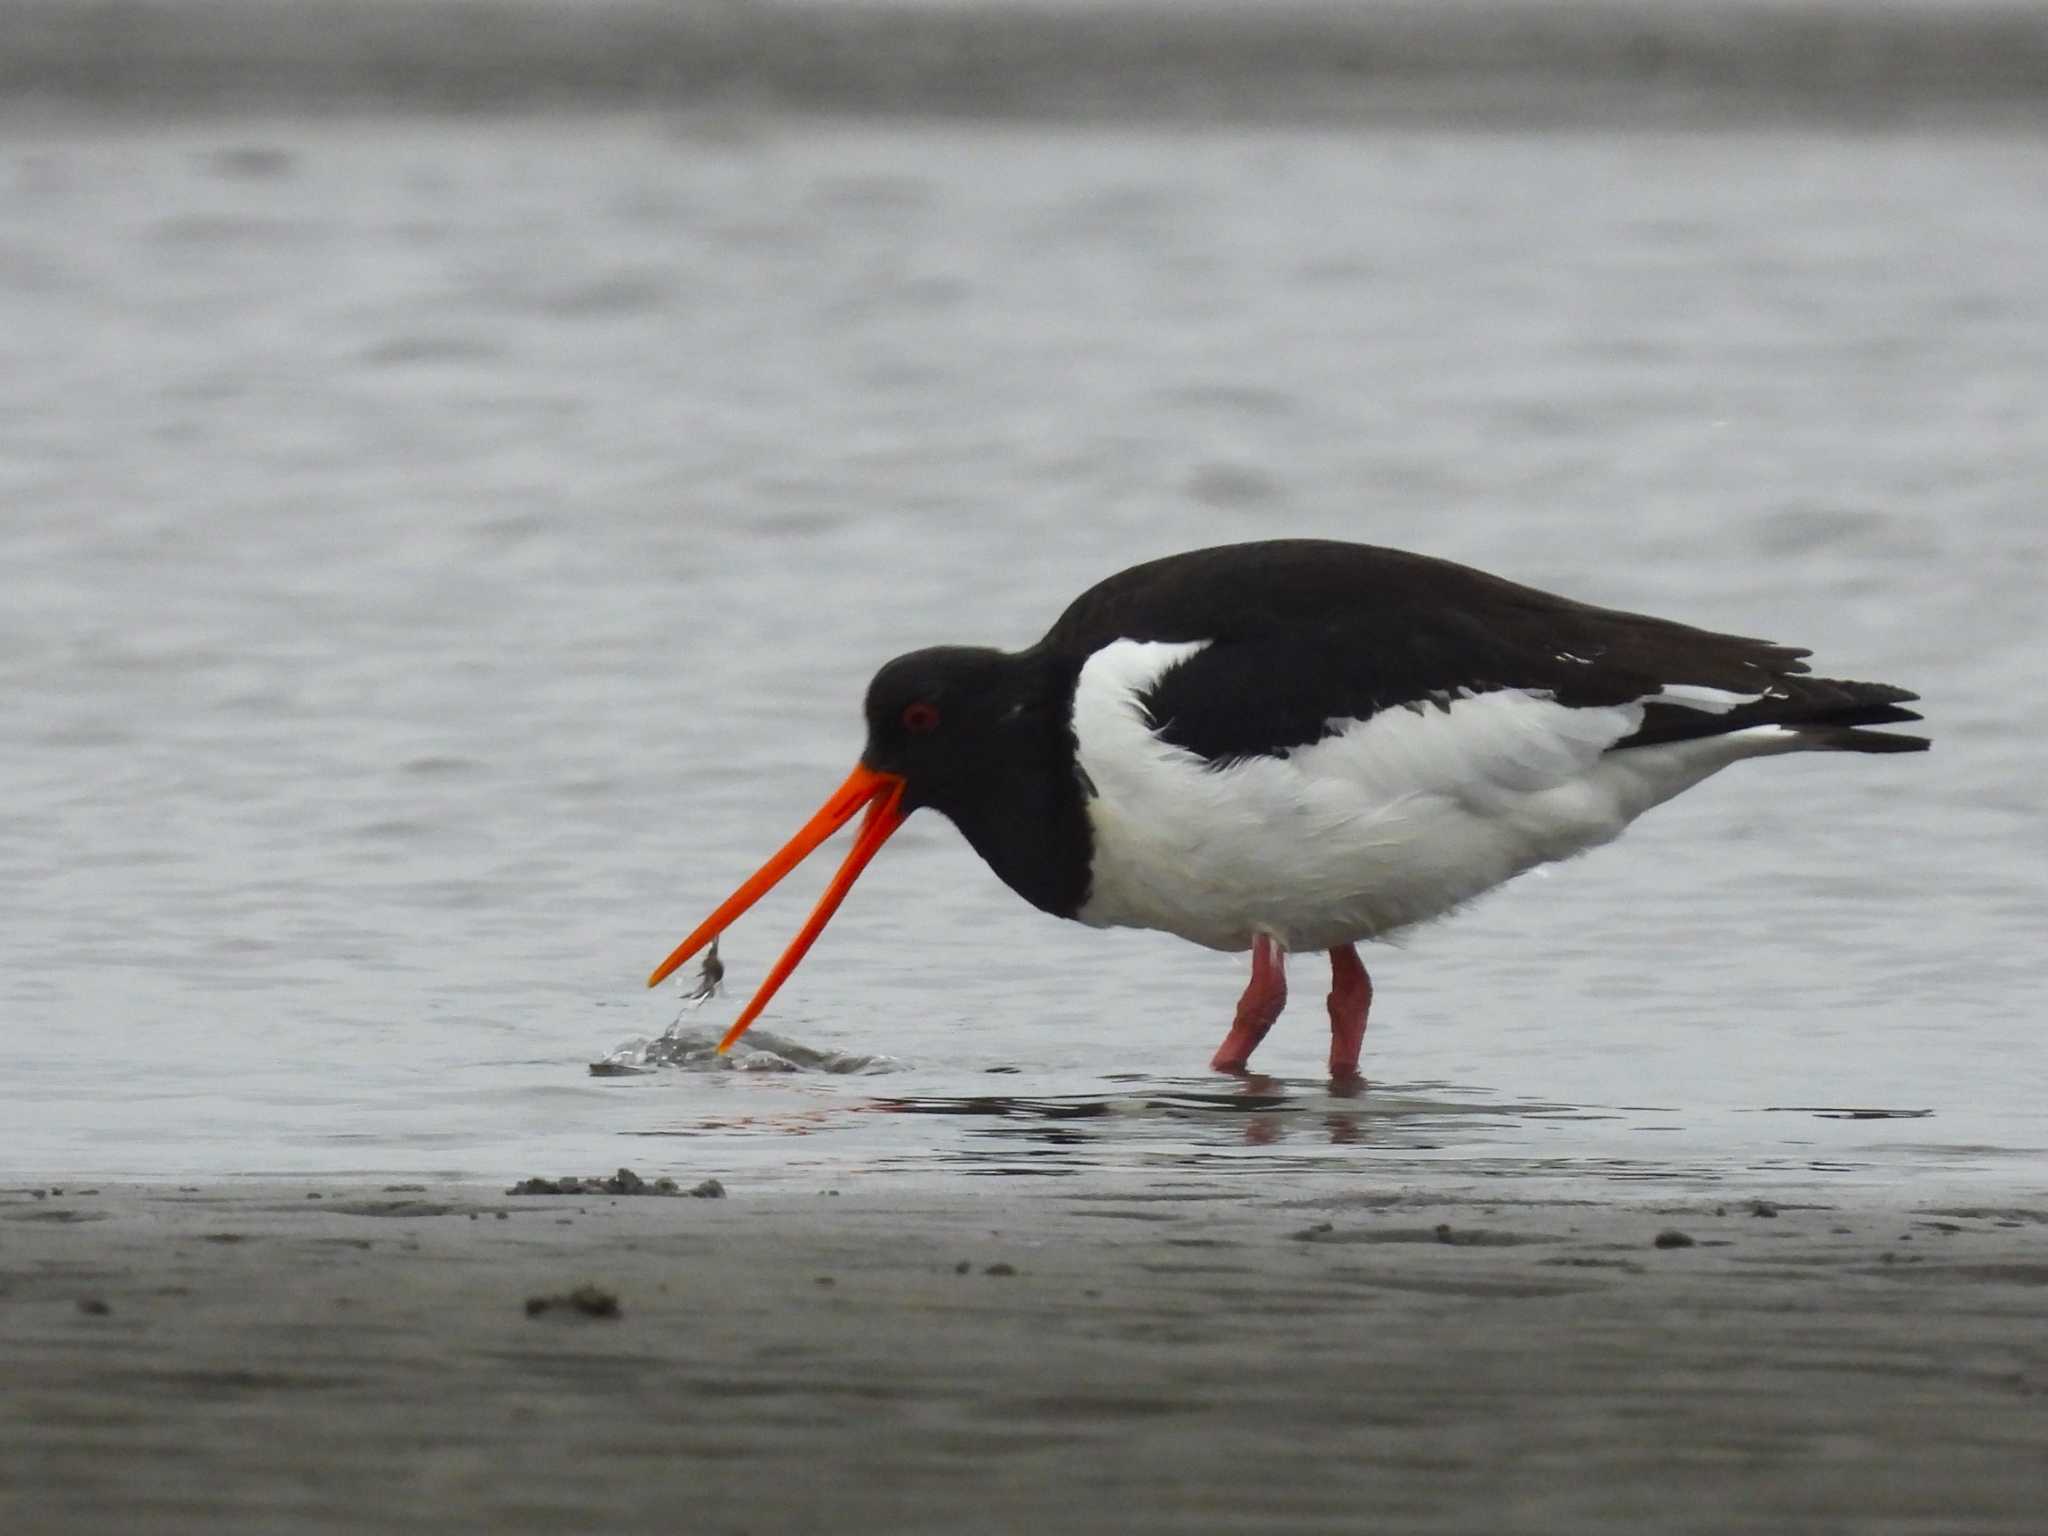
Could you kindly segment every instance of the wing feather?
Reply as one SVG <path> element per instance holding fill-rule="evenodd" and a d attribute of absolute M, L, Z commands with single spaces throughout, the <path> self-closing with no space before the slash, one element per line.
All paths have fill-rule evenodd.
<path fill-rule="evenodd" d="M 1204 549 L 1132 567 L 1080 595 L 1053 626 L 1040 646 L 1081 658 L 1117 640 L 1209 643 L 1159 679 L 1141 700 L 1164 739 L 1217 763 L 1287 751 L 1322 740 L 1342 724 L 1394 708 L 1446 708 L 1457 698 L 1512 688 L 1542 695 L 1570 708 L 1644 704 L 1643 726 L 1616 749 L 1714 735 L 1765 724 L 1843 727 L 1917 720 L 1904 689 L 1805 677 L 1807 650 L 1578 602 L 1429 556 L 1336 541 L 1284 540 Z"/>

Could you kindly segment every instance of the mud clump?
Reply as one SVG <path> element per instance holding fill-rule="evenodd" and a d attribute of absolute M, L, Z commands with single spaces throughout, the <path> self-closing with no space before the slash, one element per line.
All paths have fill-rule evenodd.
<path fill-rule="evenodd" d="M 621 1167 L 614 1175 L 585 1178 L 570 1176 L 553 1179 L 534 1177 L 520 1181 L 505 1191 L 509 1195 L 556 1195 L 679 1196 L 685 1193 L 674 1178 L 664 1177 L 647 1180 L 629 1168 Z M 707 1180 L 686 1193 L 704 1198 L 706 1186 L 716 1186 L 710 1197 L 721 1197 L 725 1191 L 715 1180 Z"/>
<path fill-rule="evenodd" d="M 569 1292 L 552 1296 L 530 1296 L 525 1303 L 525 1314 L 531 1318 L 554 1311 L 566 1311 L 595 1318 L 616 1319 L 622 1315 L 617 1295 L 595 1285 L 586 1283 Z"/>

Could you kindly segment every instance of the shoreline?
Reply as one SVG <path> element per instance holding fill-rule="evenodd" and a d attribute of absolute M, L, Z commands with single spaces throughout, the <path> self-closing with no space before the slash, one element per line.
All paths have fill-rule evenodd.
<path fill-rule="evenodd" d="M 9 1531 L 426 1529 L 961 1530 L 1279 1530 L 1672 1532 L 1885 1529 L 2010 1536 L 2035 1528 L 2048 1480 L 2048 1342 L 2038 1324 L 2048 1273 L 2048 1209 L 1847 1196 L 1822 1204 L 1698 1198 L 1515 1201 L 1316 1180 L 1238 1186 L 1186 1178 L 1073 1190 L 997 1179 L 902 1196 L 867 1190 L 696 1198 L 510 1195 L 494 1187 L 323 1183 L 0 1191 L 0 1310 L 10 1347 L 0 1451 L 0 1521 Z M 556 1304 L 587 1284 L 617 1306 Z"/>
<path fill-rule="evenodd" d="M 952 5 L 908 0 L 736 0 L 688 7 L 650 0 L 119 0 L 0 0 L 0 106 L 135 113 L 415 111 L 658 110 L 1076 122 L 1734 125 L 1753 121 L 1888 126 L 1947 121 L 2039 123 L 2048 111 L 2048 12 L 2009 0 L 1731 1 L 1688 7 L 1643 0 L 1454 0 L 1297 0 L 1254 8 L 1124 3 L 1101 7 L 1014 0 Z"/>

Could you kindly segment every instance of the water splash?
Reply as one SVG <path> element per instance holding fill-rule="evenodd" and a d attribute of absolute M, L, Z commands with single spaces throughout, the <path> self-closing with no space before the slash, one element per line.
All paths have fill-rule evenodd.
<path fill-rule="evenodd" d="M 655 1039 L 631 1038 L 589 1066 L 590 1075 L 603 1077 L 644 1075 L 667 1069 L 697 1073 L 723 1072 L 818 1073 L 837 1075 L 881 1074 L 903 1070 L 906 1064 L 889 1056 L 840 1052 L 814 1048 L 757 1026 L 722 1056 L 716 1048 L 724 1031 L 715 1027 L 672 1028 Z"/>

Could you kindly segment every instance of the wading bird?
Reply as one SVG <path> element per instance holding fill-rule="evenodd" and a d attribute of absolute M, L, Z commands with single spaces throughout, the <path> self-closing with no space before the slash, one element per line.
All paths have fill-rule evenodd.
<path fill-rule="evenodd" d="M 1806 651 L 1572 601 L 1431 557 L 1341 542 L 1286 540 L 1210 548 L 1134 566 L 1089 589 L 1026 651 L 933 647 L 890 660 L 867 689 L 867 743 L 853 772 L 803 829 L 673 951 L 649 980 L 655 986 L 717 936 L 829 836 L 866 808 L 852 848 L 804 927 L 720 1043 L 727 1050 L 760 1014 L 882 845 L 911 812 L 928 806 L 949 818 L 1002 881 L 1037 908 L 1094 926 L 1157 928 L 1217 950 L 1252 952 L 1252 976 L 1211 1067 L 1240 1073 L 1285 1006 L 1288 952 L 1328 951 L 1332 1078 L 1355 1079 L 1373 989 L 1355 945 L 1438 917 L 1522 872 L 1610 841 L 1640 814 L 1740 759 L 1801 751 L 1887 753 L 1925 750 L 1926 738 L 1869 729 L 1919 719 L 1904 688 L 1807 676 Z"/>

